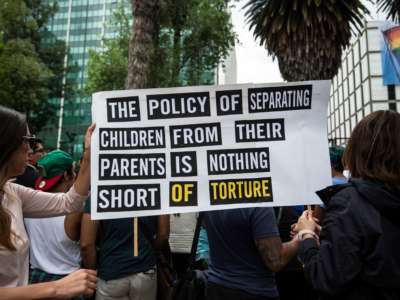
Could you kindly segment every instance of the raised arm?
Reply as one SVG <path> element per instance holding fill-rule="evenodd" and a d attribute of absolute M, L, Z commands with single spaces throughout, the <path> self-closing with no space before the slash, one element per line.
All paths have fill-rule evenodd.
<path fill-rule="evenodd" d="M 80 195 L 84 195 L 87 196 L 89 191 L 90 183 L 90 158 L 91 138 L 92 134 L 95 128 L 95 124 L 92 124 L 87 130 L 84 140 L 84 147 L 85 147 L 84 151 L 80 170 L 77 178 L 74 184 L 75 189 Z"/>
<path fill-rule="evenodd" d="M 99 223 L 98 221 L 91 220 L 90 213 L 84 213 L 82 217 L 80 242 L 82 261 L 83 267 L 90 269 L 96 269 L 97 260 L 96 245 L 96 241 Z"/>
<path fill-rule="evenodd" d="M 63 215 L 82 210 L 83 204 L 88 195 L 90 182 L 90 139 L 95 126 L 91 125 L 86 132 L 85 141 L 85 150 L 82 162 L 81 169 L 73 187 L 66 193 L 47 193 L 40 191 L 34 190 L 15 184 L 9 184 L 10 194 L 15 194 L 22 202 L 22 206 L 24 217 L 32 218 L 41 217 L 49 217 Z"/>

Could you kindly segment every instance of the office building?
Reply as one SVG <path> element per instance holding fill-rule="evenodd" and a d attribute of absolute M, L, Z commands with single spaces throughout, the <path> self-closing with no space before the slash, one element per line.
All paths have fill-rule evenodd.
<path fill-rule="evenodd" d="M 352 39 L 351 46 L 344 52 L 341 67 L 332 81 L 330 101 L 328 111 L 328 137 L 331 144 L 345 144 L 356 124 L 365 116 L 374 111 L 389 109 L 400 111 L 400 86 L 387 86 L 383 85 L 381 58 L 381 33 L 380 28 L 384 22 L 374 21 L 368 21 L 359 35 Z"/>

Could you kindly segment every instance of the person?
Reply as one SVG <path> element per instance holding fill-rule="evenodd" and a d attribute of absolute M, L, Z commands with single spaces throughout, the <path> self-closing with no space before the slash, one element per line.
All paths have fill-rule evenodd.
<path fill-rule="evenodd" d="M 197 217 L 195 213 L 185 213 L 183 214 L 172 214 L 170 217 L 170 227 L 169 242 L 171 250 L 171 255 L 174 268 L 177 273 L 179 278 L 186 273 L 189 266 L 189 258 L 193 239 L 195 230 Z"/>
<path fill-rule="evenodd" d="M 30 263 L 31 267 L 30 274 L 29 283 L 37 283 L 57 280 L 79 269 L 81 261 L 79 242 L 81 219 L 82 213 L 78 212 L 63 216 L 37 219 L 25 218 L 25 223 L 30 242 Z M 65 193 L 71 188 L 75 180 L 74 162 L 71 155 L 61 150 L 55 150 L 42 157 L 37 163 L 44 175 L 38 178 L 35 185 L 35 189 L 52 193 Z"/>
<path fill-rule="evenodd" d="M 341 146 L 333 146 L 329 148 L 329 153 L 331 168 L 332 185 L 338 185 L 347 183 L 347 178 L 343 175 L 344 170 L 343 161 L 342 163 L 345 148 Z M 314 207 L 313 216 L 320 221 L 323 221 L 325 205 L 321 204 Z M 302 212 L 298 215 L 300 216 Z M 315 298 L 316 296 L 311 297 Z M 309 292 L 312 293 L 312 291 Z"/>
<path fill-rule="evenodd" d="M 332 184 L 334 185 L 343 184 L 347 183 L 347 179 L 344 175 L 343 172 L 344 172 L 344 168 L 342 160 L 344 153 L 345 149 L 341 146 L 333 146 L 329 148 L 329 152 L 331 167 Z"/>
<path fill-rule="evenodd" d="M 28 187 L 33 188 L 37 179 L 39 175 L 39 172 L 37 164 L 38 160 L 44 155 L 45 151 L 43 146 L 43 142 L 38 138 L 34 138 L 32 141 L 32 145 L 31 149 L 28 153 L 28 162 L 24 173 L 16 177 L 15 183 Z"/>
<path fill-rule="evenodd" d="M 114 219 L 97 221 L 90 218 L 91 206 L 90 198 L 86 203 L 84 213 L 82 218 L 81 235 L 80 243 L 83 266 L 92 269 L 97 269 L 99 278 L 96 294 L 96 300 L 110 300 L 114 299 L 123 300 L 155 300 L 157 293 L 157 283 L 156 258 L 153 246 L 158 249 L 162 249 L 168 241 L 169 231 L 169 216 L 149 217 L 143 217 L 139 218 L 138 227 L 138 256 L 134 257 L 134 227 L 132 218 Z M 149 238 L 156 234 L 156 238 L 153 245 Z M 97 253 L 96 246 L 99 248 Z"/>
<path fill-rule="evenodd" d="M 303 263 L 306 279 L 319 294 L 320 299 L 339 300 L 400 299 L 400 229 L 400 124 L 400 114 L 392 111 L 377 111 L 363 118 L 354 128 L 344 154 L 344 164 L 352 174 L 349 184 L 330 187 L 318 193 L 326 205 L 325 215 L 318 241 L 318 225 L 307 210 L 299 219 L 296 228 L 301 243 L 299 257 Z"/>
<path fill-rule="evenodd" d="M 95 126 L 89 127 L 85 137 L 85 146 L 84 161 L 79 175 L 73 187 L 66 193 L 54 194 L 37 191 L 12 183 L 11 179 L 23 173 L 26 167 L 27 157 L 30 147 L 29 143 L 31 139 L 25 116 L 11 109 L 0 106 L 0 120 L 2 120 L 0 127 L 0 255 L 0 300 L 53 299 L 66 299 L 82 294 L 90 296 L 96 288 L 96 273 L 90 270 L 79 270 L 62 279 L 57 281 L 38 284 L 28 285 L 28 260 L 29 242 L 23 221 L 23 217 L 46 217 L 62 215 L 79 210 L 88 194 L 90 178 L 90 138 Z"/>
<path fill-rule="evenodd" d="M 249 299 L 258 300 L 279 299 L 278 291 L 275 282 L 274 273 L 280 270 L 297 254 L 298 243 L 295 239 L 283 244 L 280 239 L 273 208 L 243 208 L 228 210 L 205 212 L 205 224 L 209 241 L 209 261 L 207 293 L 207 299 L 212 300 L 220 299 L 243 300 Z"/>

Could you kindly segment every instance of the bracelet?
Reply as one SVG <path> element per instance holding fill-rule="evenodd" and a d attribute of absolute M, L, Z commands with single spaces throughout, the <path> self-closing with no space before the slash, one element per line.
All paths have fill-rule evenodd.
<path fill-rule="evenodd" d="M 298 235 L 298 239 L 301 241 L 304 241 L 304 237 L 306 234 L 310 234 L 314 240 L 315 239 L 317 242 L 319 239 L 319 238 L 317 234 L 313 231 L 308 229 L 304 229 L 304 230 L 299 231 Z"/>

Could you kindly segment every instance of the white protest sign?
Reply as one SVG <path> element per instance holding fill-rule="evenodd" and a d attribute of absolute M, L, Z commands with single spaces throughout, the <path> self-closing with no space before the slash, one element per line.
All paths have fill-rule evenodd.
<path fill-rule="evenodd" d="M 314 192 L 331 184 L 326 121 L 330 81 L 312 81 L 298 83 L 191 87 L 100 92 L 93 95 L 92 107 L 93 121 L 97 125 L 92 137 L 91 164 L 91 210 L 93 219 L 105 219 L 261 206 L 282 206 L 320 203 Z"/>

